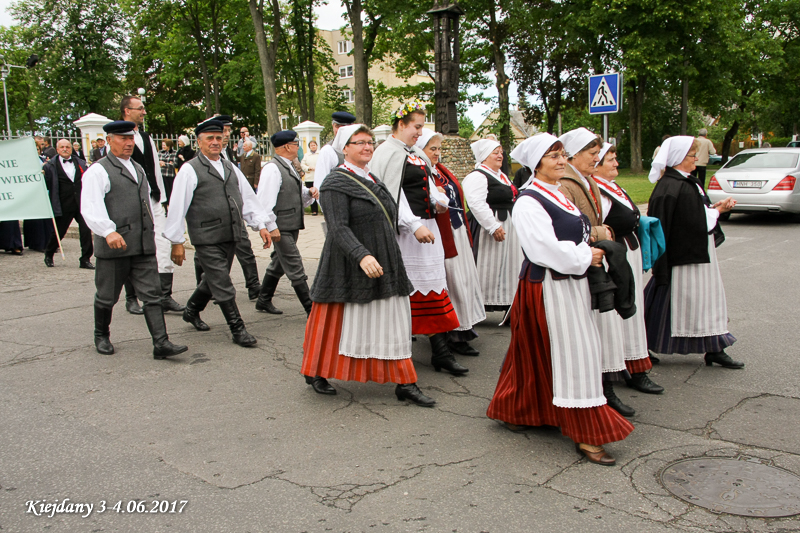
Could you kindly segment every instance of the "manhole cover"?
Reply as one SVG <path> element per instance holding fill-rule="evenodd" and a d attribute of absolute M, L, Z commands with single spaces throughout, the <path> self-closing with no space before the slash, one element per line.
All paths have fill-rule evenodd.
<path fill-rule="evenodd" d="M 765 465 L 755 460 L 730 459 L 726 458 L 697 458 L 679 461 L 662 470 L 661 479 L 665 487 L 678 498 L 709 510 L 713 512 L 755 517 L 784 517 L 800 514 L 800 477 L 788 471 Z"/>

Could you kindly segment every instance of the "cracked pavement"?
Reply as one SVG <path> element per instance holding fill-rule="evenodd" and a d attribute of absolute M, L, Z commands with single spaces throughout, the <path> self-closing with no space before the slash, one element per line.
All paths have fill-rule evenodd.
<path fill-rule="evenodd" d="M 619 463 L 610 469 L 583 461 L 557 429 L 544 427 L 514 434 L 485 416 L 509 339 L 497 312 L 477 328 L 479 358 L 458 357 L 471 372 L 459 378 L 432 371 L 429 344 L 423 337 L 412 345 L 421 389 L 438 401 L 432 410 L 396 401 L 392 385 L 332 382 L 340 393 L 333 397 L 314 394 L 299 375 L 305 316 L 286 279 L 279 285 L 275 304 L 286 313 L 280 316 L 257 313 L 247 299 L 240 267 L 234 263 L 233 272 L 243 318 L 260 343 L 251 350 L 233 345 L 220 312 L 212 305 L 202 314 L 212 331 L 197 333 L 176 314 L 166 317 L 171 338 L 191 348 L 173 360 L 154 361 L 144 320 L 116 307 L 111 329 L 116 355 L 98 356 L 92 342 L 93 273 L 77 269 L 78 241 L 65 239 L 66 263 L 56 257 L 56 268 L 46 270 L 39 253 L 27 252 L 22 258 L 0 255 L 0 531 L 174 531 L 367 532 L 652 531 L 775 532 L 800 531 L 800 517 L 765 519 L 716 514 L 674 498 L 660 483 L 660 472 L 671 462 L 690 457 L 724 457 L 758 461 L 800 474 L 800 359 L 796 343 L 798 283 L 789 275 L 800 257 L 795 217 L 734 215 L 725 225 L 726 243 L 718 250 L 728 299 L 731 332 L 739 339 L 729 353 L 748 364 L 744 372 L 704 366 L 700 356 L 665 356 L 651 375 L 667 392 L 655 397 L 617 386 L 619 397 L 637 409 L 634 432 L 624 441 L 607 446 Z M 64 514 L 50 517 L 25 514 L 27 500 L 65 500 L 80 503 L 146 501 L 189 500 L 181 514 L 93 513 L 87 518 Z M 184 303 L 193 288 L 193 271 L 185 266 L 175 273 L 175 298 Z M 312 278 L 317 264 L 313 257 L 305 263 Z M 266 267 L 265 253 L 258 251 L 260 272 Z"/>

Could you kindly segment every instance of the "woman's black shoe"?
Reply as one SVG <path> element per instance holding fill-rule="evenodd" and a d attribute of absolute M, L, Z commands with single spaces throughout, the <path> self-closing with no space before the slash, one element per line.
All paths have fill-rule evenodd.
<path fill-rule="evenodd" d="M 435 400 L 423 394 L 416 384 L 415 382 L 410 384 L 397 384 L 395 391 L 396 396 L 399 401 L 408 400 L 418 405 L 425 407 L 432 407 L 436 404 Z"/>
<path fill-rule="evenodd" d="M 324 378 L 318 376 L 312 377 L 308 376 L 304 376 L 305 380 L 307 384 L 311 385 L 314 391 L 320 394 L 329 395 L 336 395 L 337 393 L 336 389 Z"/>
<path fill-rule="evenodd" d="M 603 391 L 605 398 L 606 396 L 608 406 L 612 408 L 625 417 L 632 417 L 635 413 L 635 409 L 625 404 L 617 397 L 613 388 L 613 384 L 609 381 L 603 381 Z"/>
<path fill-rule="evenodd" d="M 712 366 L 715 362 L 725 368 L 736 369 L 742 369 L 745 365 L 743 362 L 735 361 L 723 351 L 718 352 L 710 352 L 705 354 L 705 362 L 706 366 Z"/>
<path fill-rule="evenodd" d="M 446 334 L 440 333 L 431 336 L 430 339 L 432 351 L 432 355 L 431 364 L 437 372 L 444 370 L 456 376 L 462 375 L 467 373 L 469 369 L 459 364 L 449 350 L 446 341 Z"/>
<path fill-rule="evenodd" d="M 477 356 L 481 353 L 470 346 L 468 342 L 464 341 L 448 341 L 448 346 L 451 351 L 465 356 Z"/>
<path fill-rule="evenodd" d="M 631 379 L 626 379 L 626 382 L 629 387 L 644 393 L 651 394 L 660 394 L 664 391 L 663 387 L 653 382 L 645 372 L 631 374 Z"/>

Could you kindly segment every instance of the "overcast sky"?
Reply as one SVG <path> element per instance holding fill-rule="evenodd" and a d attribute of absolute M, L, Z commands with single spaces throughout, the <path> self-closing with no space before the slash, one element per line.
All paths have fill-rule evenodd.
<path fill-rule="evenodd" d="M 322 29 L 329 30 L 337 29 L 345 25 L 346 22 L 343 16 L 344 10 L 339 0 L 329 0 L 328 5 L 317 7 L 315 11 L 318 16 L 318 21 L 317 26 Z M 0 0 L 0 25 L 5 26 L 9 26 L 15 24 L 14 20 L 6 10 L 13 2 L 13 0 Z M 489 111 L 489 106 L 481 105 L 474 107 L 468 111 L 467 115 L 473 122 L 476 128 L 482 122 L 484 114 Z M 486 94 L 496 95 L 496 90 L 490 89 Z M 514 93 L 511 100 L 516 100 Z"/>

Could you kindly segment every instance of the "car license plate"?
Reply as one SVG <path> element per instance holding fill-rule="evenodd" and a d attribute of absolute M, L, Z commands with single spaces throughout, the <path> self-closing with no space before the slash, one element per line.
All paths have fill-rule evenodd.
<path fill-rule="evenodd" d="M 733 181 L 733 188 L 761 188 L 765 182 L 762 181 Z"/>

